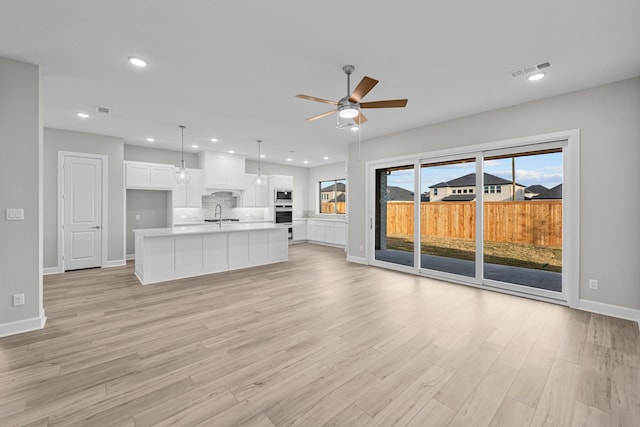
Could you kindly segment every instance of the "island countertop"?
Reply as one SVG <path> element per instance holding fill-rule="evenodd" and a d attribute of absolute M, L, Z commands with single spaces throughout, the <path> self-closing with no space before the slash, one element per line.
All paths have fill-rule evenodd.
<path fill-rule="evenodd" d="M 285 228 L 289 225 L 271 223 L 262 223 L 223 223 L 221 227 L 217 224 L 188 225 L 163 228 L 134 229 L 133 232 L 142 237 L 150 237 L 173 236 L 198 234 L 221 233 L 258 230 L 267 230 Z"/>

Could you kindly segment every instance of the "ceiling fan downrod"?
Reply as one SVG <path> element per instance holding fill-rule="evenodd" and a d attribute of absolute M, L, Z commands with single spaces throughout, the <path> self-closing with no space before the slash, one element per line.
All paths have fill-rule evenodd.
<path fill-rule="evenodd" d="M 350 77 L 355 68 L 353 65 L 346 65 L 342 68 L 347 76 L 347 98 L 349 97 L 351 93 L 350 86 Z"/>

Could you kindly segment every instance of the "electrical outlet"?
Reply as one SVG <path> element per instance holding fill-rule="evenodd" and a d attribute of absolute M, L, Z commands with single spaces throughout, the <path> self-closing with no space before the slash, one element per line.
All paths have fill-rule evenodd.
<path fill-rule="evenodd" d="M 140 220 L 141 219 L 141 215 L 140 214 L 136 214 L 135 217 L 136 220 Z"/>
<path fill-rule="evenodd" d="M 589 288 L 591 289 L 598 290 L 598 280 L 594 279 L 589 279 Z"/>
<path fill-rule="evenodd" d="M 25 304 L 25 298 L 24 294 L 14 294 L 13 297 L 13 306 L 21 306 Z"/>

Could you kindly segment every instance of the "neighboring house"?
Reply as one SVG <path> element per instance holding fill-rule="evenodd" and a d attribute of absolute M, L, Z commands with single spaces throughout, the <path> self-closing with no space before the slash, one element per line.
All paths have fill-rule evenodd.
<path fill-rule="evenodd" d="M 476 176 L 474 172 L 447 182 L 442 182 L 429 187 L 430 191 L 429 198 L 431 202 L 440 201 L 474 201 L 476 192 L 475 184 Z M 505 201 L 512 200 L 512 190 L 513 184 L 511 181 L 486 173 L 484 175 L 484 200 L 489 201 Z M 525 200 L 525 188 L 522 184 L 515 183 L 515 200 Z"/>
<path fill-rule="evenodd" d="M 321 189 L 321 201 L 324 202 L 334 201 L 334 198 L 338 198 L 346 193 L 346 184 L 342 183 L 336 183 L 325 187 Z M 344 196 L 341 200 L 344 201 Z"/>
<path fill-rule="evenodd" d="M 328 201 L 330 202 L 345 202 L 346 200 L 346 194 L 344 193 L 342 193 L 338 195 L 336 199 L 332 199 Z"/>
<path fill-rule="evenodd" d="M 534 197 L 533 196 L 533 200 L 547 200 L 562 199 L 562 184 L 559 184 L 559 185 L 540 193 Z"/>
<path fill-rule="evenodd" d="M 408 190 L 400 187 L 394 186 L 387 186 L 387 201 L 414 201 L 414 192 Z"/>
<path fill-rule="evenodd" d="M 531 185 L 533 186 L 526 187 L 525 190 L 525 199 L 532 199 L 539 195 L 540 194 L 545 192 L 549 190 L 547 187 L 540 185 Z"/>

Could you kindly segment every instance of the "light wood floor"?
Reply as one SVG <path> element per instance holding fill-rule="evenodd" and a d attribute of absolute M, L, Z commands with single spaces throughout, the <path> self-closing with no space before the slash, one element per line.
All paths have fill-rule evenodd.
<path fill-rule="evenodd" d="M 0 425 L 150 426 L 155 425 L 266 426 L 640 426 L 640 334 L 636 323 L 515 297 L 349 263 L 341 250 L 308 244 L 291 246 L 289 263 L 142 287 L 133 276 L 133 266 L 72 272 L 46 277 L 44 288 L 45 307 L 48 320 L 45 330 L 0 339 Z"/>

